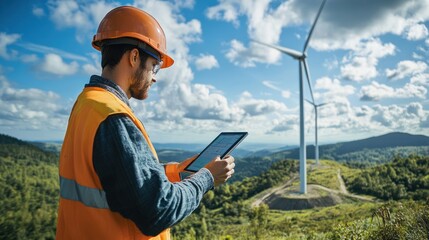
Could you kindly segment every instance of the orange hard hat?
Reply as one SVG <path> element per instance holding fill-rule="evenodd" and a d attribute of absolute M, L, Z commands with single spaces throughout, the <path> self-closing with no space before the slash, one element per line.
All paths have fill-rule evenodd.
<path fill-rule="evenodd" d="M 135 45 L 150 53 L 154 53 L 160 56 L 163 63 L 161 68 L 166 68 L 172 65 L 174 61 L 171 57 L 167 55 L 166 42 L 164 31 L 154 17 L 144 11 L 134 7 L 128 6 L 121 6 L 110 11 L 101 21 L 96 34 L 93 38 L 92 45 L 95 49 L 100 50 L 103 44 L 111 44 L 126 43 Z"/>

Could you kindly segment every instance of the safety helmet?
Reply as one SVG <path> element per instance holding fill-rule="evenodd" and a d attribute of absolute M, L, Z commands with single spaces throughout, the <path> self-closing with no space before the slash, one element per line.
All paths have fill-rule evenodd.
<path fill-rule="evenodd" d="M 166 68 L 172 65 L 174 61 L 167 53 L 166 44 L 166 40 L 164 32 L 160 25 L 154 17 L 144 11 L 134 7 L 128 6 L 121 6 L 110 11 L 101 21 L 96 34 L 93 38 L 92 45 L 94 48 L 100 51 L 103 45 L 120 44 L 126 43 L 134 45 L 149 53 L 154 53 L 161 56 L 160 57 L 163 62 L 161 68 Z"/>

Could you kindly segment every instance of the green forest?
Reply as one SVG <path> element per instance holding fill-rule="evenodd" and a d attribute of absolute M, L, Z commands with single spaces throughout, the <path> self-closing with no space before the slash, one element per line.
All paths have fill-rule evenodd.
<path fill-rule="evenodd" d="M 309 160 L 308 184 L 318 184 L 331 189 L 338 189 L 337 174 L 339 169 L 350 194 L 369 196 L 372 201 L 363 201 L 343 195 L 341 204 L 302 210 L 285 211 L 270 209 L 268 205 L 262 204 L 254 208 L 251 203 L 271 189 L 295 178 L 299 170 L 299 161 L 290 159 L 282 159 L 272 163 L 271 167 L 256 176 L 244 177 L 214 189 L 206 194 L 199 208 L 185 220 L 172 228 L 173 239 L 281 239 L 429 239 L 429 156 L 412 154 L 407 156 L 395 156 L 387 163 L 358 167 L 330 160 L 322 160 L 319 167 L 314 167 L 314 162 Z M 0 239 L 54 239 L 58 201 L 58 154 L 46 151 L 26 142 L 0 134 Z"/>

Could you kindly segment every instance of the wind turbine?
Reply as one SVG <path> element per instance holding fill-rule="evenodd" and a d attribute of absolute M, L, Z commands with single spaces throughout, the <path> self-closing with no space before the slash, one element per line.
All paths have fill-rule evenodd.
<path fill-rule="evenodd" d="M 304 108 L 303 83 L 302 68 L 304 68 L 308 83 L 312 99 L 314 103 L 314 99 L 311 86 L 310 75 L 307 62 L 306 60 L 307 56 L 307 50 L 310 40 L 319 17 L 324 6 L 327 0 L 323 0 L 310 31 L 306 41 L 302 52 L 287 48 L 257 41 L 253 40 L 255 42 L 277 50 L 292 57 L 293 58 L 299 61 L 299 80 L 300 102 L 300 190 L 301 194 L 307 194 L 307 181 L 306 158 L 305 134 L 304 131 Z"/>
<path fill-rule="evenodd" d="M 319 165 L 319 154 L 318 137 L 318 108 L 326 105 L 330 103 L 326 103 L 316 104 L 306 99 L 307 102 L 311 104 L 314 108 L 315 114 L 315 153 L 316 165 Z"/>

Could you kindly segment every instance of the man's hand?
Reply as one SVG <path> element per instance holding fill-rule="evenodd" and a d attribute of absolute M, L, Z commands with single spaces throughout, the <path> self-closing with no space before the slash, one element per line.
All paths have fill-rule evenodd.
<path fill-rule="evenodd" d="M 211 173 L 214 179 L 214 183 L 215 187 L 225 182 L 233 175 L 235 166 L 234 159 L 232 156 L 227 156 L 221 160 L 219 156 L 217 156 L 205 166 Z"/>

